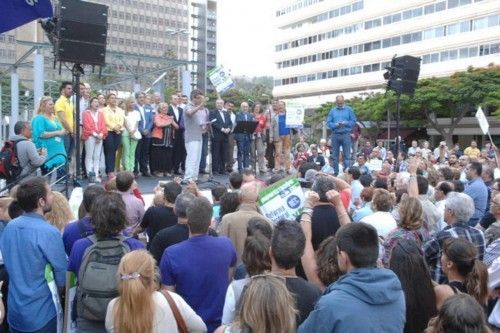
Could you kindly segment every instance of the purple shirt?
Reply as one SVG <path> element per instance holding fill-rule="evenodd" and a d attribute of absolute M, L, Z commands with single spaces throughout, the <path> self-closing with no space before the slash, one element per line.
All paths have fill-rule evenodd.
<path fill-rule="evenodd" d="M 62 236 L 66 254 L 70 256 L 73 245 L 76 241 L 80 239 L 94 234 L 94 230 L 91 222 L 91 218 L 88 216 L 86 216 L 81 219 L 68 224 L 65 228 Z M 79 223 L 81 223 L 81 227 L 83 228 L 83 236 L 80 228 Z"/>
<path fill-rule="evenodd" d="M 83 258 L 86 249 L 92 245 L 92 241 L 87 238 L 82 238 L 84 239 L 77 240 L 74 244 L 70 253 L 68 267 L 67 271 L 74 272 L 77 277 L 79 272 L 79 271 Z M 140 241 L 133 238 L 127 238 L 124 242 L 128 245 L 131 251 L 141 249 L 145 249 L 144 244 Z"/>
<path fill-rule="evenodd" d="M 213 332 L 221 323 L 222 314 L 226 291 L 229 284 L 228 270 L 236 264 L 236 251 L 230 239 L 226 237 L 214 237 L 206 235 L 192 237 L 169 247 L 164 252 L 160 264 L 161 278 L 162 284 L 169 286 L 175 286 L 175 290 L 193 309 L 203 320 L 207 326 L 209 332 Z"/>
<path fill-rule="evenodd" d="M 127 218 L 126 226 L 126 230 L 131 230 L 141 223 L 145 212 L 144 206 L 140 200 L 132 194 L 128 192 L 117 192 L 121 195 L 126 207 L 126 220 Z"/>

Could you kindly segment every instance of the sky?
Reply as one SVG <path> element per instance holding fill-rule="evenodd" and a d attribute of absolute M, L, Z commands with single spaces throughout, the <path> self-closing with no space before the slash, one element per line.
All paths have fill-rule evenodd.
<path fill-rule="evenodd" d="M 257 76 L 272 75 L 273 69 L 274 68 L 272 59 L 273 55 L 272 25 L 273 17 L 273 0 L 217 0 L 217 65 L 223 65 L 225 69 L 230 70 L 232 76 L 246 76 L 250 77 Z"/>

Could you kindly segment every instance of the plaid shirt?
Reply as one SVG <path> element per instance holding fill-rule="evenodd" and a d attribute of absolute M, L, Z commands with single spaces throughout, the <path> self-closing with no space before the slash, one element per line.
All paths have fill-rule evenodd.
<path fill-rule="evenodd" d="M 431 275 L 434 281 L 438 282 L 440 284 L 446 283 L 447 279 L 442 270 L 441 263 L 441 257 L 444 245 L 444 241 L 449 238 L 462 238 L 467 240 L 474 244 L 478 251 L 480 260 L 482 260 L 485 252 L 485 239 L 482 231 L 469 226 L 463 223 L 456 223 L 458 224 L 449 225 L 444 229 L 436 234 L 435 237 L 424 244 L 424 255 L 427 263 L 431 270 Z"/>
<path fill-rule="evenodd" d="M 490 244 L 488 246 L 486 249 L 483 261 L 488 267 L 492 264 L 494 260 L 500 257 L 500 238 L 494 241 Z"/>

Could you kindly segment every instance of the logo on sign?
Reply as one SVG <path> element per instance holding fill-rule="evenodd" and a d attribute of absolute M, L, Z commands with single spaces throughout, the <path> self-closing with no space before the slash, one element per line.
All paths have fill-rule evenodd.
<path fill-rule="evenodd" d="M 38 0 L 25 0 L 25 1 L 28 5 L 33 6 L 36 4 L 37 4 Z"/>
<path fill-rule="evenodd" d="M 301 201 L 299 197 L 295 195 L 291 195 L 287 200 L 287 204 L 289 208 L 293 209 L 297 209 L 300 205 Z"/>

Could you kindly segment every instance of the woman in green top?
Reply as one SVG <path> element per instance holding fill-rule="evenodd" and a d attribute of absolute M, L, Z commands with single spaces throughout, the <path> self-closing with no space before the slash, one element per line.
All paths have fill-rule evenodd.
<path fill-rule="evenodd" d="M 38 149 L 46 148 L 47 152 L 47 156 L 46 161 L 41 170 L 45 173 L 56 167 L 66 164 L 66 153 L 63 140 L 63 137 L 66 133 L 57 117 L 55 116 L 54 103 L 51 97 L 47 96 L 41 98 L 38 113 L 32 120 L 32 131 L 33 135 L 32 139 Z"/>

